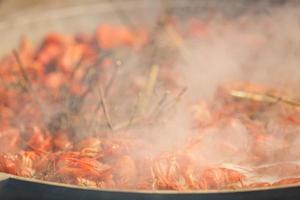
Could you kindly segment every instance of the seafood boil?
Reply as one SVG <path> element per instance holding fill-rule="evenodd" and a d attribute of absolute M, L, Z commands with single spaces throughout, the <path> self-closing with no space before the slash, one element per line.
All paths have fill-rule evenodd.
<path fill-rule="evenodd" d="M 211 98 L 189 98 L 190 89 L 185 83 L 184 66 L 177 66 L 172 56 L 182 56 L 183 64 L 192 62 L 185 37 L 205 41 L 215 40 L 216 33 L 203 22 L 192 18 L 185 29 L 180 28 L 175 19 L 167 19 L 152 29 L 145 27 L 130 27 L 125 25 L 101 24 L 93 34 L 81 33 L 70 35 L 59 33 L 49 33 L 39 44 L 35 44 L 25 37 L 21 39 L 19 47 L 0 60 L 0 171 L 6 173 L 33 179 L 104 189 L 177 190 L 181 191 L 194 190 L 233 190 L 282 186 L 300 183 L 300 152 L 298 148 L 300 136 L 300 102 L 293 87 L 281 87 L 241 80 L 233 80 L 219 83 Z M 256 48 L 264 43 L 258 38 L 246 38 L 245 41 L 254 40 L 249 46 Z M 233 26 L 244 26 L 244 21 L 226 25 L 218 28 L 223 29 Z M 187 118 L 172 119 L 183 111 Z M 136 57 L 135 61 L 125 62 L 131 57 Z M 167 145 L 163 142 L 175 141 L 173 145 Z"/>

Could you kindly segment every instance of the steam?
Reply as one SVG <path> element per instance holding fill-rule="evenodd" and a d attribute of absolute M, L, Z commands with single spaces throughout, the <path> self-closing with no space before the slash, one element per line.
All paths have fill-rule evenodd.
<path fill-rule="evenodd" d="M 59 127 L 61 132 L 68 128 L 73 130 L 76 140 L 91 136 L 88 132 L 93 132 L 105 142 L 98 140 L 95 146 L 103 143 L 105 147 L 109 146 L 112 152 L 104 162 L 115 163 L 122 168 L 119 177 L 126 176 L 126 169 L 130 174 L 128 179 L 136 179 L 140 178 L 134 171 L 141 166 L 150 169 L 147 162 L 161 156 L 162 152 L 170 152 L 178 155 L 185 154 L 187 160 L 193 160 L 199 169 L 205 169 L 205 167 L 226 164 L 258 168 L 276 163 L 297 163 L 300 158 L 300 128 L 294 125 L 287 125 L 281 122 L 278 110 L 267 112 L 264 121 L 257 120 L 253 125 L 256 131 L 252 131 L 238 114 L 243 114 L 236 110 L 237 115 L 222 117 L 215 116 L 216 94 L 218 87 L 227 82 L 246 81 L 286 89 L 293 98 L 300 97 L 298 86 L 300 82 L 300 7 L 288 3 L 278 7 L 269 6 L 264 12 L 257 12 L 258 8 L 254 6 L 243 13 L 233 17 L 217 10 L 208 19 L 198 18 L 194 19 L 199 29 L 191 34 L 194 24 L 188 19 L 179 22 L 178 31 L 184 42 L 180 45 L 175 45 L 168 32 L 158 31 L 158 44 L 153 53 L 145 59 L 138 50 L 125 47 L 115 50 L 113 57 L 106 58 L 108 65 L 99 67 L 100 73 L 93 76 L 105 77 L 99 81 L 91 82 L 90 85 L 104 85 L 114 73 L 114 62 L 118 63 L 115 85 L 111 87 L 106 98 L 107 106 L 110 116 L 106 116 L 103 96 L 98 94 L 98 88 L 91 91 L 84 100 L 80 99 L 74 99 L 75 104 L 79 104 L 81 110 L 70 116 L 69 110 L 65 113 L 61 111 L 65 104 L 55 101 L 54 105 L 45 105 L 49 110 L 47 120 L 59 122 L 65 119 L 73 125 L 69 127 Z M 145 96 L 150 96 L 145 100 L 144 105 L 151 105 L 146 110 L 155 113 L 154 117 L 142 116 L 148 123 L 134 123 L 140 120 L 139 105 L 136 93 L 143 93 L 144 88 L 148 89 Z M 160 68 L 157 77 L 153 78 L 152 86 L 147 88 L 149 69 L 156 64 Z M 114 130 L 115 127 L 106 128 L 105 118 L 111 118 L 114 125 L 123 125 L 123 129 Z M 29 115 L 27 111 L 19 115 L 18 124 L 27 123 L 25 119 Z M 94 108 L 101 101 L 105 111 Z M 193 107 L 197 106 L 196 121 L 194 118 Z M 178 96 L 185 86 L 188 92 Z M 272 176 L 278 175 L 275 170 L 267 173 Z M 122 33 L 131 35 L 129 30 L 124 29 Z M 167 93 L 166 102 L 159 102 Z M 154 112 L 157 107 L 161 107 L 161 112 Z M 124 126 L 124 120 L 133 120 Z M 156 60 L 151 64 L 153 56 Z M 179 29 L 180 25 L 186 29 Z M 96 109 L 96 113 L 89 112 Z M 27 105 L 26 110 L 32 107 Z M 145 163 L 139 162 L 148 159 Z"/>
<path fill-rule="evenodd" d="M 178 59 L 176 65 L 185 78 L 183 85 L 187 85 L 188 91 L 185 97 L 186 101 L 180 105 L 187 108 L 187 102 L 199 102 L 213 99 L 218 87 L 227 81 L 247 81 L 285 89 L 289 88 L 296 89 L 300 82 L 300 36 L 300 8 L 289 4 L 279 7 L 270 7 L 262 14 L 256 14 L 255 8 L 235 18 L 230 18 L 223 15 L 217 15 L 208 21 L 203 21 L 206 32 L 200 32 L 197 36 L 185 39 L 184 44 L 189 54 L 188 61 L 186 57 Z M 199 134 L 200 144 L 192 150 L 193 158 L 207 162 L 202 164 L 233 163 L 239 165 L 249 165 L 249 161 L 258 166 L 265 163 L 253 162 L 253 148 L 254 137 L 238 118 L 219 126 L 202 130 L 196 133 L 189 123 L 190 114 L 187 109 L 183 109 L 170 119 L 164 127 L 159 127 L 153 130 L 159 145 L 163 144 L 168 147 L 176 146 L 187 141 L 181 138 L 189 138 L 193 134 Z M 267 158 L 263 161 L 268 163 L 293 162 L 299 160 L 299 128 L 278 125 L 278 121 L 272 119 L 267 123 L 268 127 L 264 130 L 268 138 L 257 147 Z M 287 146 L 286 140 L 293 140 L 292 146 Z M 293 97 L 300 96 L 294 92 Z M 228 145 L 222 148 L 224 144 Z"/>
<path fill-rule="evenodd" d="M 284 86 L 299 83 L 299 56 L 300 50 L 298 33 L 300 29 L 299 22 L 299 7 L 292 7 L 288 6 L 277 8 L 269 8 L 267 14 L 259 15 L 249 12 L 235 19 L 226 19 L 226 17 L 219 17 L 210 21 L 207 25 L 209 32 L 207 38 L 201 38 L 194 40 L 187 44 L 191 56 L 191 60 L 187 66 L 183 64 L 185 71 L 187 83 L 190 91 L 195 96 L 208 96 L 212 95 L 218 85 L 224 81 L 233 80 L 247 80 L 277 86 Z"/>

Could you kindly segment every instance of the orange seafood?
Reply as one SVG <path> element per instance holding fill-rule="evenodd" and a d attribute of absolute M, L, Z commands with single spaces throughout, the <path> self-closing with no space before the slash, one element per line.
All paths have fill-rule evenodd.
<path fill-rule="evenodd" d="M 89 177 L 100 178 L 104 175 L 108 173 L 110 171 L 110 167 L 109 166 L 102 163 L 97 160 L 92 158 L 84 157 L 80 156 L 80 154 L 76 152 L 67 152 L 69 153 L 64 153 L 60 155 L 57 159 L 55 163 L 55 169 L 59 174 L 63 176 L 80 177 Z"/>
<path fill-rule="evenodd" d="M 185 98 L 184 73 L 174 60 L 179 50 L 171 48 L 179 46 L 181 33 L 176 23 L 172 20 L 167 27 L 178 32 L 177 45 L 168 43 L 163 36 L 140 27 L 136 28 L 122 25 L 101 24 L 93 34 L 82 33 L 71 35 L 56 33 L 49 33 L 39 46 L 34 46 L 27 38 L 22 39 L 19 49 L 4 58 L 0 62 L 0 172 L 24 177 L 96 188 L 160 190 L 232 190 L 291 185 L 300 183 L 300 152 L 298 147 L 300 143 L 299 101 L 289 89 L 270 86 L 243 81 L 221 82 L 212 97 L 194 98 L 194 94 L 188 94 Z M 205 23 L 193 21 L 186 27 L 194 32 L 183 36 L 212 40 L 215 35 Z M 154 36 L 161 39 L 157 45 Z M 136 57 L 140 59 L 130 59 Z"/>

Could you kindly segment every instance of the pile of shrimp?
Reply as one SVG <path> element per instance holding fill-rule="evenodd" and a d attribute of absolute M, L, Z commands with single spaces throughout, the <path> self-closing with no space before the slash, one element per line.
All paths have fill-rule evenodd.
<path fill-rule="evenodd" d="M 290 96 L 290 91 L 247 82 L 232 82 L 221 84 L 210 101 L 187 102 L 186 109 L 191 117 L 190 132 L 184 142 L 171 150 L 157 150 L 152 142 L 141 136 L 130 126 L 118 129 L 111 127 L 114 117 L 107 114 L 113 110 L 110 104 L 114 98 L 125 101 L 124 97 L 120 99 L 119 93 L 138 96 L 138 92 L 146 85 L 147 76 L 132 77 L 129 73 L 128 78 L 123 79 L 121 85 L 129 85 L 128 90 L 111 83 L 119 80 L 113 80 L 114 68 L 120 63 L 114 55 L 119 48 L 137 55 L 149 46 L 151 39 L 146 29 L 132 30 L 126 26 L 112 25 L 101 25 L 94 35 L 83 34 L 67 35 L 52 33 L 46 36 L 37 49 L 28 39 L 23 38 L 18 49 L 0 61 L 1 84 L 0 89 L 0 171 L 18 176 L 54 182 L 106 189 L 177 190 L 208 190 L 243 189 L 286 185 L 300 183 L 300 162 L 297 162 L 297 149 L 295 141 L 299 140 L 300 110 L 297 106 L 283 102 L 281 97 Z M 176 82 L 178 72 L 170 66 L 172 59 L 168 59 L 159 63 L 161 67 L 158 76 L 161 82 L 166 85 L 171 93 L 177 94 L 180 86 Z M 206 149 L 213 149 L 221 155 L 219 162 L 211 161 Z M 194 35 L 207 35 L 201 24 L 193 25 Z M 240 137 L 240 133 L 248 136 L 244 144 L 236 144 L 234 138 Z M 233 91 L 241 91 L 249 95 L 234 95 Z M 127 109 L 127 120 L 135 112 Z M 271 102 L 267 99 L 276 96 L 278 101 Z M 89 129 L 92 124 L 98 124 L 97 129 Z M 260 94 L 260 98 L 252 97 L 248 94 Z M 130 122 L 134 128 L 136 120 L 131 118 Z M 147 118 L 146 123 L 154 121 Z M 102 99 L 95 101 L 102 95 Z"/>

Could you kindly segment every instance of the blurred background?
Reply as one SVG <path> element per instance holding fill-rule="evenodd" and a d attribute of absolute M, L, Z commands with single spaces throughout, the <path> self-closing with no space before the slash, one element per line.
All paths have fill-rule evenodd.
<path fill-rule="evenodd" d="M 0 0 L 0 24 L 1 40 L 0 55 L 6 52 L 16 46 L 20 37 L 26 36 L 34 42 L 40 40 L 47 32 L 58 32 L 71 33 L 84 31 L 85 32 L 93 32 L 97 25 L 103 22 L 118 23 L 124 23 L 124 14 L 120 14 L 119 10 L 124 10 L 126 18 L 130 18 L 130 21 L 136 24 L 154 24 L 157 18 L 163 11 L 162 5 L 166 3 L 173 8 L 172 12 L 182 19 L 186 16 L 195 15 L 206 18 L 208 12 L 213 12 L 213 10 L 220 9 L 227 15 L 234 17 L 241 14 L 245 13 L 249 10 L 254 10 L 264 11 L 269 7 L 270 3 L 274 5 L 281 5 L 287 2 L 300 2 L 296 0 L 208 0 Z"/>
<path fill-rule="evenodd" d="M 116 1 L 123 2 L 132 1 L 130 0 L 84 0 L 86 1 L 78 0 L 0 0 L 0 16 L 2 17 L 6 15 L 6 16 L 14 12 L 34 7 L 45 7 L 52 8 L 64 6 L 77 5 L 82 4 L 82 2 L 87 3 L 85 4 L 91 3 L 109 1 Z M 240 0 L 236 1 L 232 0 L 225 1 L 221 0 L 210 0 L 215 4 L 215 2 L 222 4 L 226 3 L 231 4 L 234 2 L 235 4 L 239 4 L 241 2 L 245 3 L 246 2 L 249 4 L 254 4 L 260 2 L 270 2 L 277 4 L 281 4 L 292 0 Z M 205 2 L 205 4 L 208 4 L 208 1 L 198 0 L 192 0 L 188 2 L 190 2 L 193 4 L 198 4 L 202 2 Z M 153 2 L 158 2 L 154 0 L 140 0 L 146 2 L 150 4 Z M 174 0 L 172 0 L 169 2 L 173 2 Z M 176 1 L 178 2 L 178 0 L 175 0 Z"/>
<path fill-rule="evenodd" d="M 22 10 L 34 7 L 42 7 L 40 6 L 49 7 L 64 6 L 79 4 L 83 0 L 0 0 L 0 15 L 1 17 L 9 15 L 13 13 L 14 12 L 22 11 Z M 99 2 L 99 0 L 86 0 L 85 2 L 89 3 L 90 2 Z"/>

